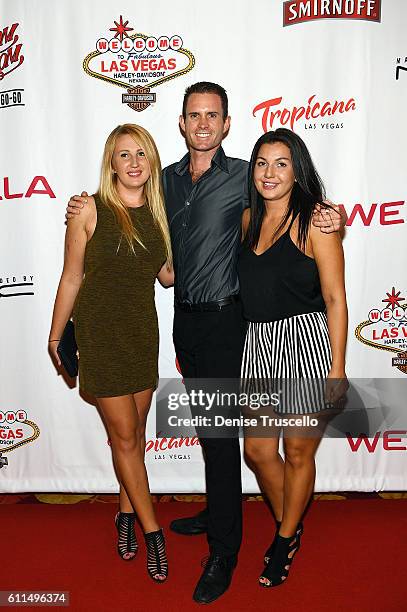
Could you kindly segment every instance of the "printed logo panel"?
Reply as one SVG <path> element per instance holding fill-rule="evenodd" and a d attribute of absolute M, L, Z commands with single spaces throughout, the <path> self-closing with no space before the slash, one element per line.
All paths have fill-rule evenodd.
<path fill-rule="evenodd" d="M 403 76 L 403 79 L 407 79 L 407 75 L 405 74 L 407 71 L 407 56 L 403 57 L 405 58 L 397 57 L 396 60 L 395 75 L 395 79 L 398 80 L 402 78 Z"/>
<path fill-rule="evenodd" d="M 143 111 L 156 101 L 157 96 L 151 89 L 172 79 L 183 75 L 192 70 L 195 64 L 195 59 L 191 52 L 183 46 L 183 38 L 177 34 L 155 36 L 137 32 L 120 16 L 119 21 L 115 21 L 113 27 L 109 28 L 109 33 L 101 37 L 96 41 L 95 50 L 89 53 L 84 60 L 83 67 L 88 75 L 127 89 L 127 93 L 122 95 L 122 101 L 135 111 Z"/>
<path fill-rule="evenodd" d="M 23 43 L 21 43 L 17 31 L 20 23 L 16 22 L 5 26 L 0 27 L 0 82 L 6 78 L 17 69 L 24 63 L 24 56 L 22 52 Z M 25 106 L 23 99 L 23 95 L 24 89 L 20 88 L 8 89 L 0 92 L 0 109 L 17 106 Z"/>
<path fill-rule="evenodd" d="M 8 453 L 36 440 L 40 435 L 40 430 L 37 424 L 28 418 L 26 410 L 0 410 L 0 469 L 9 464 L 7 454 Z"/>
<path fill-rule="evenodd" d="M 10 275 L 0 276 L 0 300 L 3 298 L 10 298 L 21 296 L 30 296 L 34 295 L 34 276 L 30 274 L 24 274 L 22 275 Z"/>
<path fill-rule="evenodd" d="M 402 373 L 407 374 L 407 307 L 406 298 L 401 295 L 401 291 L 397 291 L 393 286 L 391 292 L 386 292 L 386 297 L 380 301 L 382 306 L 373 308 L 369 311 L 367 320 L 360 323 L 355 330 L 355 335 L 359 341 L 369 346 L 377 349 L 396 353 L 398 357 L 393 357 L 391 362 L 393 367 L 397 367 Z M 383 302 L 385 306 L 383 309 Z"/>
<path fill-rule="evenodd" d="M 356 110 L 356 100 L 352 97 L 340 100 L 333 100 L 319 99 L 316 94 L 312 94 L 305 103 L 292 106 L 283 102 L 282 96 L 277 97 L 266 100 L 258 104 L 254 107 L 252 112 L 253 116 L 257 116 L 260 111 L 261 122 L 264 132 L 281 127 L 285 127 L 295 131 L 297 125 L 304 125 L 304 129 L 315 129 L 318 127 L 325 130 L 343 128 L 344 125 L 342 117 Z"/>
<path fill-rule="evenodd" d="M 381 14 L 381 0 L 286 0 L 283 5 L 283 26 L 298 24 L 321 19 L 352 19 L 376 22 L 380 22 Z"/>
<path fill-rule="evenodd" d="M 30 198 L 34 195 L 48 195 L 49 198 L 55 199 L 56 196 L 46 177 L 42 175 L 37 175 L 32 178 L 29 184 L 21 184 L 16 186 L 12 177 L 3 177 L 3 179 L 0 183 L 0 200 L 10 200 Z"/>

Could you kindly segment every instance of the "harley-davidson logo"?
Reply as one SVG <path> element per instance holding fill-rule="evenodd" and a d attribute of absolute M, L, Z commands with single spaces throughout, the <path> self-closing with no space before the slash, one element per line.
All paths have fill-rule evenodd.
<path fill-rule="evenodd" d="M 88 75 L 127 89 L 127 93 L 122 95 L 122 101 L 135 111 L 143 111 L 156 101 L 156 93 L 151 93 L 150 89 L 188 72 L 195 66 L 195 59 L 191 52 L 183 47 L 183 39 L 178 35 L 154 37 L 141 33 L 128 34 L 134 32 L 134 28 L 128 26 L 129 21 L 124 21 L 121 15 L 119 21 L 115 21 L 115 26 L 108 30 L 115 33 L 113 37 L 100 37 L 96 43 L 96 49 L 87 55 L 83 62 L 83 68 Z"/>
<path fill-rule="evenodd" d="M 128 89 L 128 94 L 122 94 L 122 102 L 128 104 L 133 110 L 140 111 L 144 110 L 152 103 L 156 101 L 156 93 L 150 93 L 150 88 L 137 87 L 133 89 Z"/>
<path fill-rule="evenodd" d="M 396 291 L 394 286 L 391 292 L 386 293 L 387 297 L 381 301 L 387 305 L 384 309 L 375 308 L 371 309 L 368 314 L 368 319 L 360 323 L 355 330 L 355 334 L 358 340 L 367 345 L 378 349 L 392 352 L 398 355 L 392 359 L 392 366 L 397 368 L 402 372 L 407 374 L 407 307 L 406 298 L 401 296 L 401 291 Z"/>
<path fill-rule="evenodd" d="M 21 410 L 15 411 L 10 410 L 6 411 L 0 411 L 0 469 L 8 464 L 8 460 L 5 454 L 15 450 L 26 444 L 32 442 L 38 438 L 40 434 L 40 430 L 37 424 L 27 418 L 27 414 L 25 410 Z"/>

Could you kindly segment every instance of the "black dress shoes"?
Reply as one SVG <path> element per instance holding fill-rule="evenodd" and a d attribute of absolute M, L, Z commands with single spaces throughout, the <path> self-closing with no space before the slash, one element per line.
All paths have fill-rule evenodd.
<path fill-rule="evenodd" d="M 192 598 L 198 603 L 207 604 L 214 601 L 226 592 L 231 583 L 232 575 L 237 563 L 237 555 L 225 557 L 215 553 L 211 553 L 206 564 L 204 571 L 197 585 Z"/>
<path fill-rule="evenodd" d="M 173 520 L 170 524 L 170 529 L 178 534 L 185 535 L 195 535 L 202 534 L 207 532 L 208 518 L 208 512 L 206 507 L 205 509 L 196 515 L 191 517 L 187 517 L 179 519 Z"/>

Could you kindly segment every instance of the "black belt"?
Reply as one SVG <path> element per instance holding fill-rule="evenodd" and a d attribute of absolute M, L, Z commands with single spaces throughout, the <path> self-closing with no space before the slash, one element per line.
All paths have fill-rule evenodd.
<path fill-rule="evenodd" d="M 204 302 L 191 304 L 186 302 L 175 301 L 175 306 L 181 310 L 189 312 L 199 312 L 220 311 L 225 307 L 235 303 L 239 302 L 240 298 L 238 294 L 215 301 L 209 302 Z"/>

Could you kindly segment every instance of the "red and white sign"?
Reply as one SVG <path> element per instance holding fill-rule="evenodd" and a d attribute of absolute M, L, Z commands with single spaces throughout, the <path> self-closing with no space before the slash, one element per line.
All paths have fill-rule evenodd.
<path fill-rule="evenodd" d="M 283 25 L 286 26 L 321 19 L 356 19 L 376 22 L 380 22 L 381 6 L 381 0 L 286 0 L 283 6 Z"/>

